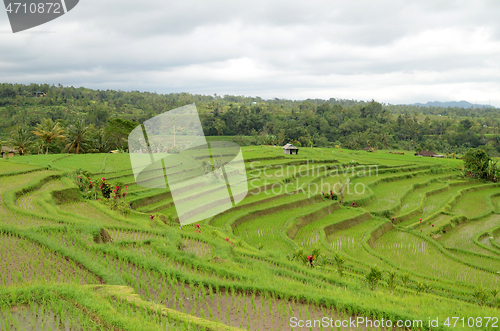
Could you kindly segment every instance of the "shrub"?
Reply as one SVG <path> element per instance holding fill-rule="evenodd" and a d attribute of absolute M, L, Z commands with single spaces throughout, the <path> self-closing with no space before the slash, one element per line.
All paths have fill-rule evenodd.
<path fill-rule="evenodd" d="M 480 306 L 484 305 L 487 302 L 488 296 L 485 290 L 481 287 L 475 290 L 474 291 L 472 295 L 473 297 Z"/>
<path fill-rule="evenodd" d="M 111 185 L 104 177 L 102 178 L 101 179 L 101 184 L 100 186 L 101 192 L 104 198 L 109 199 L 112 192 Z"/>
<path fill-rule="evenodd" d="M 472 178 L 481 179 L 485 179 L 489 181 L 497 182 L 497 162 L 494 162 L 484 150 L 471 148 L 463 157 L 464 165 L 464 174 Z"/>
<path fill-rule="evenodd" d="M 386 272 L 388 273 L 388 277 L 386 281 L 388 286 L 391 290 L 391 292 L 393 291 L 396 285 L 397 273 L 394 271 L 389 271 L 391 272 Z"/>
<path fill-rule="evenodd" d="M 375 290 L 380 280 L 381 282 L 382 278 L 382 272 L 376 265 L 371 267 L 370 268 L 370 272 L 367 274 L 366 279 L 367 282 L 371 290 Z"/>
<path fill-rule="evenodd" d="M 340 277 L 342 277 L 344 272 L 344 265 L 346 261 L 346 260 L 342 255 L 337 252 L 336 252 L 334 256 L 334 260 L 337 266 L 337 270 L 338 272 Z"/>

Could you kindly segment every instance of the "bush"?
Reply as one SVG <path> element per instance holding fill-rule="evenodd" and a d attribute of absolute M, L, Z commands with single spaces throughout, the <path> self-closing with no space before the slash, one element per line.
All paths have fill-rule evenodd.
<path fill-rule="evenodd" d="M 109 199 L 111 195 L 112 192 L 111 185 L 105 178 L 101 178 L 101 183 L 100 187 L 102 194 L 105 199 Z"/>
<path fill-rule="evenodd" d="M 494 162 L 484 150 L 471 148 L 463 157 L 464 165 L 464 175 L 472 178 L 481 179 L 485 179 L 489 181 L 497 182 L 497 162 Z"/>
<path fill-rule="evenodd" d="M 370 266 L 370 271 L 366 277 L 366 280 L 371 290 L 375 290 L 380 280 L 382 280 L 382 271 L 376 266 L 372 266 L 371 268 Z"/>

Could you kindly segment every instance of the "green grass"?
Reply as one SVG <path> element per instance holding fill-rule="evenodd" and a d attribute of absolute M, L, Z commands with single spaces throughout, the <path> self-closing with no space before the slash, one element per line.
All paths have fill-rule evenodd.
<path fill-rule="evenodd" d="M 430 277 L 471 284 L 478 286 L 483 286 L 489 288 L 498 288 L 500 284 L 500 278 L 496 275 L 492 273 L 476 269 L 464 264 L 458 262 L 446 256 L 433 245 L 418 237 L 409 233 L 396 231 L 391 231 L 383 236 L 374 246 L 374 250 L 400 267 Z"/>
<path fill-rule="evenodd" d="M 415 184 L 422 184 L 428 181 L 441 178 L 448 174 L 427 174 L 425 175 L 418 175 L 414 177 L 403 180 L 398 180 L 386 182 L 382 182 L 373 189 L 373 193 L 375 198 L 366 208 L 368 211 L 373 212 L 397 208 L 397 207 L 401 205 L 401 200 L 407 192 L 412 192 Z"/>
<path fill-rule="evenodd" d="M 494 188 L 484 189 L 469 193 L 459 199 L 453 207 L 451 211 L 452 213 L 465 215 L 466 217 L 471 218 L 478 216 L 490 209 L 487 202 L 492 194 L 498 194 L 500 190 L 497 186 Z"/>
<path fill-rule="evenodd" d="M 312 246 L 320 244 L 320 233 L 321 229 L 328 225 L 338 223 L 355 217 L 360 215 L 364 212 L 362 209 L 348 208 L 344 207 L 336 210 L 324 217 L 314 221 L 301 228 L 294 239 L 299 245 L 304 246 Z"/>
<path fill-rule="evenodd" d="M 444 208 L 447 203 L 462 190 L 467 188 L 476 187 L 474 186 L 484 185 L 484 183 L 471 181 L 472 182 L 463 182 L 463 185 L 459 185 L 449 186 L 449 189 L 439 193 L 430 195 L 426 201 L 423 207 L 422 213 L 419 214 L 405 221 L 400 224 L 401 226 L 405 226 L 418 223 L 420 218 L 424 220 L 433 214 Z"/>
<path fill-rule="evenodd" d="M 10 162 L 10 159 L 0 159 L 0 175 L 8 174 L 13 173 L 17 173 L 35 170 L 35 169 L 39 168 L 37 165 L 33 164 L 34 165 L 24 164 L 20 164 L 12 162 Z"/>
<path fill-rule="evenodd" d="M 496 255 L 475 244 L 472 239 L 477 234 L 499 225 L 500 219 L 500 215 L 494 214 L 484 219 L 460 224 L 450 230 L 439 238 L 439 242 L 446 246 L 451 247 L 458 248 L 487 255 L 495 256 Z"/>
<path fill-rule="evenodd" d="M 249 195 L 233 209 L 202 222 L 199 230 L 192 225 L 164 224 L 159 217 L 149 221 L 150 210 L 161 210 L 155 214 L 176 215 L 171 198 L 147 203 L 129 216 L 123 216 L 102 203 L 83 200 L 58 205 L 51 199 L 53 191 L 74 187 L 67 178 L 43 181 L 57 172 L 45 170 L 35 171 L 20 175 L 0 176 L 0 270 L 7 270 L 5 282 L 13 287 L 0 287 L 0 315 L 19 319 L 6 309 L 22 304 L 18 297 L 42 298 L 52 292 L 70 298 L 111 323 L 102 328 L 126 330 L 165 329 L 168 314 L 170 330 L 230 330 L 230 327 L 254 330 L 287 328 L 291 315 L 306 317 L 336 316 L 340 318 L 375 315 L 386 318 L 423 319 L 437 315 L 442 321 L 448 316 L 493 316 L 497 311 L 492 302 L 480 307 L 472 296 L 473 291 L 481 286 L 489 290 L 499 286 L 500 255 L 495 232 L 478 239 L 482 247 L 473 241 L 480 234 L 492 232 L 500 223 L 498 213 L 470 221 L 492 206 L 498 212 L 498 188 L 463 193 L 462 197 L 456 198 L 461 191 L 484 183 L 448 178 L 461 160 L 420 158 L 410 154 L 398 155 L 380 151 L 374 153 L 322 148 L 301 148 L 298 155 L 283 155 L 280 147 L 253 146 L 241 148 L 247 159 L 258 159 L 260 168 L 251 169 L 251 162 L 247 162 L 247 172 L 253 182 L 250 188 L 275 184 L 275 189 Z M 0 174 L 48 167 L 69 172 L 79 168 L 93 172 L 92 178 L 105 176 L 112 183 L 129 183 L 129 202 L 167 191 L 134 186 L 129 154 L 116 154 L 72 155 L 67 154 L 15 157 L 8 161 L 0 160 Z M 360 200 L 356 208 L 343 206 L 328 213 L 324 207 L 337 205 L 316 196 L 327 187 L 347 179 L 366 188 L 362 194 L 349 193 L 345 201 Z M 406 270 L 412 275 L 409 287 L 403 288 L 399 279 L 393 292 L 383 280 L 376 291 L 371 291 L 364 280 L 372 265 L 381 267 L 385 279 L 388 271 L 396 270 L 399 276 Z M 316 246 L 321 249 L 315 268 L 292 256 L 299 246 L 307 257 Z M 346 258 L 344 277 L 339 277 L 336 264 L 322 263 L 323 254 L 331 258 L 336 251 Z M 402 215 L 421 207 L 424 211 L 390 228 L 388 210 Z M 357 165 L 341 169 L 339 176 L 328 176 L 321 165 L 343 165 Z M 377 165 L 379 173 L 372 176 L 358 177 L 364 165 Z M 417 293 L 419 281 L 433 284 L 430 293 Z M 106 244 L 97 240 L 104 228 L 114 241 Z M 37 272 L 46 283 L 28 287 Z M 208 186 L 196 188 L 200 194 L 216 196 Z M 422 207 L 424 194 L 450 186 L 446 191 L 429 195 Z M 396 227 L 414 225 L 414 233 L 400 231 Z M 85 287 L 79 284 L 105 282 L 103 287 Z M 309 159 L 317 162 L 303 165 L 293 164 Z M 306 192 L 290 195 L 284 194 L 302 188 Z M 316 198 L 307 205 L 301 201 L 308 198 Z M 420 233 L 418 218 L 425 220 Z M 251 214 L 243 223 L 237 220 Z M 199 207 L 194 199 L 191 208 Z M 166 320 L 159 319 L 159 310 Z M 446 233 L 439 232 L 446 225 Z M 49 261 L 42 266 L 44 257 Z"/>
<path fill-rule="evenodd" d="M 401 202 L 401 206 L 396 215 L 401 215 L 411 211 L 418 207 L 420 205 L 422 197 L 428 192 L 441 189 L 446 186 L 446 182 L 442 182 L 436 181 L 437 182 L 432 182 L 424 186 L 419 187 L 403 198 Z"/>
<path fill-rule="evenodd" d="M 264 216 L 243 223 L 235 228 L 235 234 L 250 244 L 256 247 L 260 243 L 269 250 L 270 249 L 284 253 L 290 250 L 290 243 L 286 242 L 280 235 L 280 230 L 282 230 L 286 223 L 298 216 L 312 212 L 322 207 L 326 206 L 326 202 L 319 204 L 315 204 L 297 209 L 290 207 L 290 209 L 274 214 Z"/>
<path fill-rule="evenodd" d="M 227 222 L 245 214 L 249 212 L 278 206 L 283 204 L 290 203 L 301 200 L 307 198 L 307 195 L 303 193 L 293 194 L 285 194 L 278 199 L 272 199 L 278 196 L 273 194 L 272 195 L 272 191 L 265 191 L 259 194 L 252 195 L 244 199 L 238 206 L 243 206 L 247 205 L 251 203 L 260 202 L 260 203 L 242 209 L 231 211 L 221 214 L 214 216 L 211 221 L 210 224 L 215 227 L 223 227 Z"/>
<path fill-rule="evenodd" d="M 27 166 L 30 167 L 45 167 L 49 165 L 53 165 L 56 160 L 70 156 L 67 154 L 50 154 L 46 155 L 45 154 L 41 155 L 32 155 L 18 156 L 7 159 L 0 159 L 0 164 L 4 165 L 3 162 L 6 164 L 14 164 L 18 165 L 22 168 Z"/>
<path fill-rule="evenodd" d="M 392 267 L 379 258 L 369 253 L 363 246 L 363 240 L 368 237 L 370 231 L 381 222 L 379 219 L 372 219 L 364 221 L 360 224 L 347 228 L 337 230 L 328 235 L 326 239 L 326 244 L 332 252 L 340 253 L 342 255 L 347 259 L 346 265 L 359 271 L 367 272 L 369 266 L 376 265 L 390 270 Z"/>

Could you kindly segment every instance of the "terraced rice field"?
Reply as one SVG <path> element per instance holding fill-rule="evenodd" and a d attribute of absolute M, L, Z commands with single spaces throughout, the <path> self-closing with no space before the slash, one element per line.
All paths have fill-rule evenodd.
<path fill-rule="evenodd" d="M 135 184 L 128 154 L 50 155 L 18 157 L 0 161 L 0 330 L 369 330 L 402 330 L 406 328 L 376 325 L 381 320 L 423 321 L 423 325 L 413 324 L 406 329 L 426 330 L 429 317 L 445 321 L 449 315 L 477 319 L 498 315 L 500 280 L 500 188 L 492 185 L 478 190 L 485 183 L 462 178 L 456 170 L 461 160 L 424 158 L 378 151 L 374 153 L 334 149 L 302 148 L 299 155 L 283 155 L 280 147 L 242 147 L 251 192 L 236 207 L 192 224 L 179 225 L 175 205 L 168 189 L 150 189 Z M 77 190 L 75 169 L 90 171 L 93 182 L 104 176 L 113 187 L 128 185 L 127 196 L 115 199 L 124 202 L 130 213 L 107 204 L 99 190 L 97 201 L 86 200 Z M 299 327 L 294 321 L 320 320 L 325 316 L 334 324 Z M 350 318 L 362 318 L 370 323 L 352 327 L 341 323 Z M 217 197 L 217 193 L 208 186 L 199 188 L 199 196 Z M 381 272 L 381 280 L 368 281 L 378 268 Z M 336 185 L 346 189 L 331 196 L 329 191 Z M 497 328 L 483 324 L 473 330 L 492 330 Z M 457 325 L 456 330 L 472 330 L 468 326 Z M 193 199 L 192 210 L 199 208 Z"/>
<path fill-rule="evenodd" d="M 472 267 L 465 265 L 450 258 L 437 249 L 434 245 L 428 243 L 423 239 L 411 234 L 403 232 L 392 232 L 383 236 L 374 247 L 375 251 L 398 266 L 403 269 L 430 277 L 473 284 L 490 288 L 498 288 L 500 279 L 495 273 L 478 270 Z"/>
<path fill-rule="evenodd" d="M 73 261 L 68 261 L 60 254 L 55 253 L 43 246 L 38 245 L 34 242 L 9 235 L 2 235 L 0 238 L 0 269 L 4 271 L 2 274 L 2 282 L 3 286 L 18 285 L 29 283 L 49 282 L 86 284 L 99 283 L 99 279 Z"/>
<path fill-rule="evenodd" d="M 458 199 L 457 203 L 453 206 L 452 211 L 455 214 L 460 214 L 464 215 L 469 218 L 473 218 L 478 216 L 487 211 L 492 209 L 487 203 L 491 201 L 489 197 L 493 194 L 498 194 L 499 190 L 498 186 L 493 188 L 483 189 L 469 193 L 465 196 Z"/>
<path fill-rule="evenodd" d="M 290 249 L 290 244 L 281 237 L 280 233 L 284 226 L 293 219 L 301 215 L 315 211 L 327 205 L 327 203 L 314 204 L 314 203 L 308 206 L 301 207 L 297 210 L 291 206 L 285 210 L 278 213 L 268 215 L 249 220 L 237 226 L 233 233 L 250 244 L 256 246 L 260 244 L 270 246 L 269 248 L 276 250 L 280 250 L 284 253 Z"/>
<path fill-rule="evenodd" d="M 90 203 L 82 201 L 83 202 L 74 202 L 57 206 L 59 207 L 57 208 L 65 214 L 61 213 L 62 216 L 75 216 L 79 218 L 83 218 L 95 223 L 98 223 L 104 225 L 121 225 L 122 223 L 117 219 L 107 215 L 102 211 L 98 209 Z"/>
<path fill-rule="evenodd" d="M 499 225 L 500 219 L 500 215 L 496 214 L 492 215 L 477 221 L 470 222 L 457 225 L 439 238 L 439 242 L 446 246 L 451 247 L 458 248 L 492 256 L 497 255 L 481 247 L 474 243 L 473 239 L 475 235 L 494 228 Z"/>
<path fill-rule="evenodd" d="M 412 191 L 415 184 L 423 184 L 432 180 L 443 178 L 443 174 L 423 174 L 401 180 L 390 181 L 381 183 L 372 190 L 376 198 L 365 208 L 370 212 L 374 212 L 392 209 L 401 205 L 401 201 L 408 192 Z"/>
<path fill-rule="evenodd" d="M 334 211 L 322 218 L 316 220 L 306 225 L 299 230 L 295 238 L 294 238 L 298 245 L 307 246 L 311 246 L 320 245 L 321 230 L 330 225 L 337 224 L 350 220 L 362 215 L 363 211 L 355 208 L 342 208 Z"/>
<path fill-rule="evenodd" d="M 419 207 L 421 203 L 421 199 L 428 193 L 442 189 L 446 187 L 446 182 L 439 181 L 435 181 L 423 186 L 418 187 L 409 194 L 402 199 L 400 207 L 396 215 L 402 215 L 411 211 Z"/>

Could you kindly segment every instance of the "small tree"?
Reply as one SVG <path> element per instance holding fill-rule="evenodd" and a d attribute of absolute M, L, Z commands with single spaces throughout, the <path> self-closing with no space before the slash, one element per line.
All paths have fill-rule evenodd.
<path fill-rule="evenodd" d="M 497 162 L 493 161 L 485 151 L 481 149 L 476 149 L 472 148 L 463 156 L 464 166 L 464 171 L 469 177 L 473 177 L 477 179 L 485 179 L 491 181 L 496 181 Z"/>
<path fill-rule="evenodd" d="M 392 293 L 396 285 L 397 273 L 394 271 L 389 271 L 391 272 L 386 272 L 388 273 L 388 277 L 386 281 L 388 286 L 391 290 Z"/>
<path fill-rule="evenodd" d="M 371 290 L 375 290 L 380 280 L 381 282 L 382 278 L 382 272 L 376 265 L 371 267 L 370 268 L 370 272 L 367 274 L 366 279 L 367 283 L 368 283 Z"/>
<path fill-rule="evenodd" d="M 408 273 L 406 271 L 401 277 L 401 282 L 403 286 L 405 289 L 405 293 L 410 281 L 410 277 Z"/>
<path fill-rule="evenodd" d="M 415 151 L 418 155 L 423 149 L 421 145 L 418 145 L 415 149 Z"/>
<path fill-rule="evenodd" d="M 67 151 L 70 152 L 74 149 L 77 155 L 80 151 L 85 153 L 86 143 L 88 132 L 88 126 L 85 125 L 85 121 L 81 119 L 74 121 L 76 122 L 68 127 L 68 143 L 66 146 Z"/>
<path fill-rule="evenodd" d="M 320 248 L 317 246 L 315 246 L 312 251 L 312 254 L 311 254 L 315 260 L 320 256 Z"/>
<path fill-rule="evenodd" d="M 492 301 L 493 305 L 497 305 L 499 304 L 499 300 L 497 296 L 500 291 L 497 289 L 492 289 L 491 291 L 490 289 L 490 294 L 492 297 Z"/>
<path fill-rule="evenodd" d="M 10 141 L 14 148 L 17 149 L 20 155 L 24 155 L 27 149 L 32 143 L 32 138 L 30 134 L 26 129 L 22 127 L 18 127 L 16 131 L 11 134 L 11 139 Z"/>
<path fill-rule="evenodd" d="M 431 291 L 432 287 L 429 283 L 422 282 L 418 282 L 416 287 L 417 293 L 425 292 L 429 293 Z"/>
<path fill-rule="evenodd" d="M 476 298 L 477 303 L 481 306 L 485 304 L 487 301 L 488 296 L 484 289 L 481 287 L 480 287 L 474 291 L 472 295 L 475 300 Z"/>
<path fill-rule="evenodd" d="M 493 299 L 495 300 L 497 296 L 500 291 L 497 289 L 494 289 L 490 290 L 490 293 Z"/>
<path fill-rule="evenodd" d="M 64 130 L 59 123 L 55 123 L 49 118 L 43 120 L 41 124 L 37 124 L 35 130 L 31 132 L 33 133 L 42 140 L 43 140 L 46 146 L 46 154 L 48 154 L 49 144 L 51 142 L 54 140 L 63 140 L 67 138 L 64 134 Z"/>
<path fill-rule="evenodd" d="M 100 189 L 104 198 L 109 199 L 112 191 L 111 186 L 111 185 L 105 178 L 101 178 L 100 185 Z"/>
<path fill-rule="evenodd" d="M 337 251 L 334 256 L 334 260 L 337 266 L 337 270 L 339 274 L 340 277 L 342 277 L 344 272 L 344 265 L 346 261 L 345 257 L 344 257 L 340 254 Z"/>

